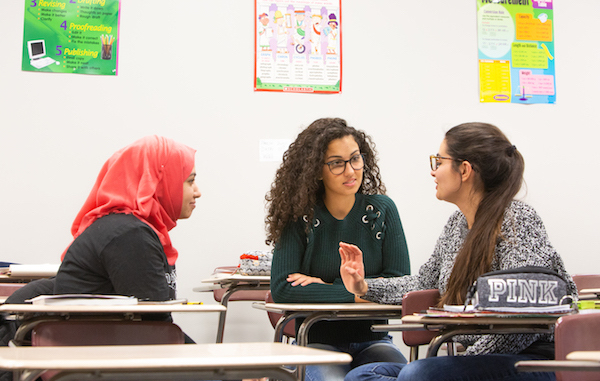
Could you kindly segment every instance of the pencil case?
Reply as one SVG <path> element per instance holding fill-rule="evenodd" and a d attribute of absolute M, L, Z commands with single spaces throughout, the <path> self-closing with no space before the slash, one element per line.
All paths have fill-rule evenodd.
<path fill-rule="evenodd" d="M 242 275 L 266 276 L 270 275 L 271 271 L 271 267 L 273 255 L 270 251 L 250 251 L 245 253 L 240 256 L 239 265 L 239 273 Z"/>
<path fill-rule="evenodd" d="M 489 272 L 480 276 L 471 288 L 467 300 L 472 299 L 476 310 L 503 312 L 554 313 L 568 312 L 576 308 L 576 298 L 568 292 L 568 284 L 558 273 L 550 269 L 542 267 L 529 266 L 525 267 Z"/>

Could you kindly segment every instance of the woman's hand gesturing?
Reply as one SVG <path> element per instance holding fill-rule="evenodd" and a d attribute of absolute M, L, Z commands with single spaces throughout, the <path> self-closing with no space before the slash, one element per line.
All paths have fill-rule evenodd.
<path fill-rule="evenodd" d="M 360 296 L 366 294 L 368 286 L 364 279 L 364 268 L 362 251 L 357 246 L 341 242 L 340 243 L 339 251 L 341 256 L 341 261 L 340 272 L 342 280 L 347 290 L 350 292 Z"/>

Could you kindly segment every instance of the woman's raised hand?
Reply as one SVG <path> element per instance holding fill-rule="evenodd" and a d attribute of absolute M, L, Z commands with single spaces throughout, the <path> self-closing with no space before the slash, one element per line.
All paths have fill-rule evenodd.
<path fill-rule="evenodd" d="M 365 295 L 368 289 L 368 286 L 364 279 L 364 268 L 362 251 L 357 246 L 341 242 L 340 243 L 339 251 L 341 256 L 341 261 L 340 272 L 343 283 L 348 291 L 357 295 Z"/>

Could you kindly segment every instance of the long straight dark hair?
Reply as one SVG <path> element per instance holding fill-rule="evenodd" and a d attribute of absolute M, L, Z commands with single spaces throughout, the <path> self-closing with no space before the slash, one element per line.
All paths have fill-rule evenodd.
<path fill-rule="evenodd" d="M 453 158 L 469 162 L 479 180 L 477 185 L 484 194 L 476 212 L 474 222 L 455 260 L 454 266 L 448 282 L 447 289 L 442 298 L 440 304 L 464 304 L 467 291 L 479 275 L 489 271 L 493 260 L 496 246 L 501 238 L 500 232 L 505 210 L 520 190 L 523 182 L 524 159 L 500 129 L 493 125 L 482 123 L 465 123 L 452 128 L 445 135 L 448 154 Z M 455 161 L 452 165 L 457 171 L 461 161 Z"/>

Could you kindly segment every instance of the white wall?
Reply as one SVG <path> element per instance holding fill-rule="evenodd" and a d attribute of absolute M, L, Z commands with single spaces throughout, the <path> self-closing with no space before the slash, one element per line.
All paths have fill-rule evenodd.
<path fill-rule="evenodd" d="M 58 262 L 60 254 L 70 242 L 70 224 L 85 199 L 103 162 L 116 150 L 147 134 L 166 135 L 198 149 L 197 166 L 202 196 L 193 217 L 172 230 L 172 238 L 180 253 L 178 268 L 180 297 L 211 302 L 212 296 L 190 291 L 218 265 L 235 264 L 244 250 L 264 249 L 264 198 L 279 163 L 258 161 L 259 139 L 293 139 L 300 130 L 319 117 L 338 116 L 371 134 L 378 146 L 383 177 L 391 197 L 396 201 L 406 232 L 413 272 L 428 258 L 442 227 L 455 207 L 436 200 L 433 181 L 429 173 L 428 155 L 437 151 L 444 132 L 455 124 L 470 121 L 492 122 L 503 129 L 526 158 L 527 201 L 537 209 L 545 222 L 553 243 L 562 255 L 570 273 L 600 272 L 598 242 L 598 163 L 600 62 L 595 15 L 600 14 L 600 3 L 596 0 L 555 0 L 555 19 L 557 104 L 549 105 L 480 104 L 478 100 L 478 85 L 475 1 L 398 1 L 394 0 L 344 1 L 342 9 L 343 58 L 343 93 L 335 95 L 282 94 L 253 91 L 254 8 L 252 0 L 122 0 L 118 77 L 34 73 L 21 71 L 24 1 L 3 1 L 0 16 L 1 53 L 0 66 L 0 179 L 0 225 L 1 259 L 29 263 Z M 272 330 L 265 315 L 244 302 L 231 304 L 224 341 L 271 341 Z M 176 320 L 198 342 L 212 342 L 215 336 L 216 316 L 175 316 Z M 196 52 L 187 49 L 190 39 L 201 42 Z"/>

